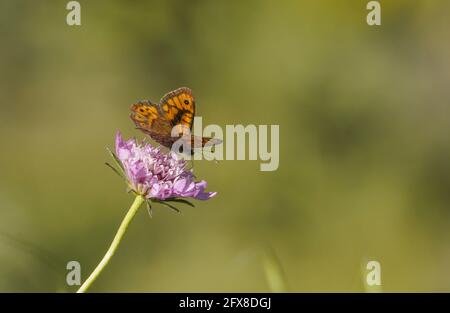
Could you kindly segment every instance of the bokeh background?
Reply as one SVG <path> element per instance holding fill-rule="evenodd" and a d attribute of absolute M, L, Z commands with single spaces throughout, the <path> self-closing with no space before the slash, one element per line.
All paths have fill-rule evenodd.
<path fill-rule="evenodd" d="M 165 92 L 184 85 L 193 88 L 204 124 L 280 124 L 280 166 L 276 172 L 260 172 L 259 161 L 197 161 L 194 166 L 197 176 L 209 181 L 209 190 L 220 192 L 216 198 L 184 209 L 180 216 L 164 207 L 155 208 L 152 220 L 143 208 L 134 219 L 116 255 L 92 288 L 94 292 L 217 291 L 273 291 L 273 275 L 282 277 L 287 291 L 365 291 L 365 265 L 370 259 L 381 262 L 382 291 L 450 291 L 450 147 L 449 136 L 450 60 L 450 2 L 445 0 L 382 1 L 382 26 L 369 27 L 366 22 L 366 1 L 139 1 L 81 0 L 81 26 L 66 25 L 66 1 L 1 0 L 0 11 L 0 291 L 74 292 L 77 288 L 65 285 L 66 263 L 72 259 L 81 262 L 83 281 L 102 258 L 132 200 L 120 179 L 103 163 L 110 160 L 105 148 L 113 146 L 115 131 L 143 138 L 129 119 L 129 105 L 139 99 L 158 100 Z"/>

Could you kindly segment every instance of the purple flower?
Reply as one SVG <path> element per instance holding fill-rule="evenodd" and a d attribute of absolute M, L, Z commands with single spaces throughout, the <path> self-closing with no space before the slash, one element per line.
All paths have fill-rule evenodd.
<path fill-rule="evenodd" d="M 215 196 L 218 192 L 204 192 L 207 185 L 206 181 L 196 182 L 192 171 L 186 169 L 186 161 L 178 157 L 176 153 L 172 152 L 166 154 L 162 152 L 148 143 L 137 143 L 136 139 L 131 139 L 124 141 L 120 132 L 117 132 L 115 146 L 116 155 L 121 164 L 125 175 L 131 189 L 149 199 L 163 200 L 175 198 L 183 198 L 190 197 L 201 200 L 207 200 Z"/>

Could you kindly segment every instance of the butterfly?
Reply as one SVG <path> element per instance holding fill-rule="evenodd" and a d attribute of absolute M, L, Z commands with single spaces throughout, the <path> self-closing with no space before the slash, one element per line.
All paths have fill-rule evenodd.
<path fill-rule="evenodd" d="M 135 123 L 136 127 L 160 144 L 170 149 L 177 140 L 182 139 L 191 147 L 191 153 L 193 153 L 193 148 L 213 147 L 215 145 L 221 143 L 221 140 L 215 138 L 195 136 L 191 134 L 195 113 L 195 99 L 190 89 L 186 87 L 182 87 L 167 93 L 163 96 L 158 104 L 153 103 L 148 100 L 143 100 L 136 103 L 131 106 L 131 111 L 130 118 Z M 172 131 L 175 127 L 176 136 L 172 137 Z"/>

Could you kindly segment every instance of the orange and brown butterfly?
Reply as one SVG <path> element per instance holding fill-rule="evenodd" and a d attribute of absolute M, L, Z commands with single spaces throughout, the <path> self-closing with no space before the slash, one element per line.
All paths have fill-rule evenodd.
<path fill-rule="evenodd" d="M 206 137 L 198 137 L 193 135 L 183 136 L 185 129 L 189 129 L 189 135 L 191 132 L 195 114 L 195 100 L 190 89 L 186 87 L 181 87 L 164 95 L 158 104 L 153 103 L 147 100 L 144 100 L 132 105 L 130 117 L 138 128 L 158 143 L 170 149 L 175 142 L 181 138 L 188 139 L 192 154 L 195 148 L 201 148 L 220 144 L 222 140 Z M 175 133 L 180 135 L 172 137 L 172 129 L 176 127 Z"/>

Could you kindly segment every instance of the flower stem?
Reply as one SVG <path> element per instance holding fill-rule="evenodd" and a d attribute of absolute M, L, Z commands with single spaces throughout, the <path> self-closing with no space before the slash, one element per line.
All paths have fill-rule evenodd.
<path fill-rule="evenodd" d="M 96 279 L 102 271 L 106 266 L 117 249 L 118 246 L 122 239 L 124 234 L 127 229 L 129 224 L 133 218 L 139 208 L 145 200 L 143 196 L 137 195 L 134 201 L 122 222 L 108 250 L 101 261 L 94 270 L 88 278 L 78 290 L 77 293 L 82 293 L 86 292 L 91 285 Z"/>

